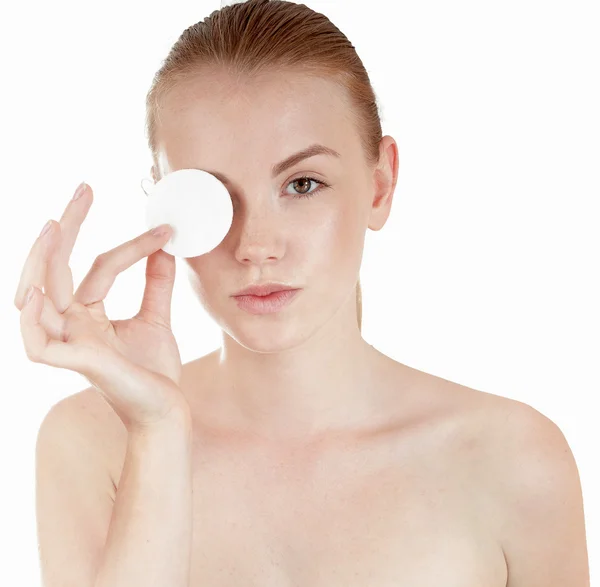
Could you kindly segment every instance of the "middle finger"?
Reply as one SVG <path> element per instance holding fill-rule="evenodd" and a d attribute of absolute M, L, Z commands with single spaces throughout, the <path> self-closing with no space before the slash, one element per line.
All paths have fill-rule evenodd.
<path fill-rule="evenodd" d="M 46 280 L 46 294 L 54 304 L 59 313 L 63 313 L 73 302 L 73 278 L 69 263 L 70 257 L 82 223 L 86 217 L 92 203 L 91 190 L 83 181 L 74 194 L 81 194 L 77 200 L 71 199 L 64 211 L 59 222 L 59 242 L 53 254 L 49 256 Z"/>

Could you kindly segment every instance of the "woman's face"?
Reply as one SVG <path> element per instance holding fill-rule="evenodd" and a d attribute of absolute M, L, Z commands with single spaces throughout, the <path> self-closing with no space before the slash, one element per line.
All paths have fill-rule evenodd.
<path fill-rule="evenodd" d="M 246 347 L 265 350 L 293 346 L 325 324 L 345 304 L 355 304 L 355 286 L 359 275 L 366 229 L 371 223 L 374 189 L 373 172 L 366 164 L 353 123 L 347 117 L 348 109 L 339 86 L 326 80 L 292 72 L 266 75 L 241 82 L 222 72 L 210 72 L 179 85 L 164 99 L 160 114 L 158 179 L 177 169 L 196 168 L 218 173 L 232 199 L 233 219 L 230 230 L 222 242 L 207 254 L 186 259 L 193 287 L 207 311 L 222 329 Z M 232 295 L 248 285 L 270 281 L 282 282 L 301 289 L 290 304 L 275 314 L 253 315 L 239 308 Z M 277 163 L 312 145 L 322 145 L 340 155 L 318 154 L 271 174 Z M 382 223 L 375 219 L 376 231 L 382 226 L 389 212 L 389 204 Z M 315 180 L 301 180 L 308 175 Z"/>

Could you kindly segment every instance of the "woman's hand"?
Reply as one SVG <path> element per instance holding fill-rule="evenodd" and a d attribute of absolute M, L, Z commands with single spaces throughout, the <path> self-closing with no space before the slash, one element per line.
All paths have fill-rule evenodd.
<path fill-rule="evenodd" d="M 167 233 L 157 236 L 149 231 L 98 256 L 75 293 L 69 259 L 81 225 L 91 206 L 93 199 L 91 187 L 85 186 L 82 196 L 69 202 L 59 222 L 51 221 L 50 230 L 35 241 L 24 265 L 15 297 L 15 304 L 21 312 L 21 331 L 27 356 L 32 361 L 79 372 L 99 391 L 128 428 L 148 425 L 162 419 L 173 410 L 189 413 L 189 407 L 179 386 L 182 372 L 181 358 L 170 324 L 170 310 L 175 273 L 175 258 L 161 250 L 170 237 L 171 229 L 167 226 Z M 129 320 L 109 320 L 105 312 L 104 301 L 117 275 L 147 256 L 145 289 L 139 312 Z M 31 300 L 25 305 L 24 298 L 30 286 L 34 286 Z"/>

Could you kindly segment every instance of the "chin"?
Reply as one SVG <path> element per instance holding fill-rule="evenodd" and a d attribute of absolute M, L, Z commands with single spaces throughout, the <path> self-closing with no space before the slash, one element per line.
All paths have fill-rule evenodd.
<path fill-rule="evenodd" d="M 234 323 L 220 325 L 224 332 L 241 346 L 254 352 L 268 354 L 284 352 L 299 346 L 305 341 L 310 334 L 298 326 L 297 321 L 291 321 L 263 320 L 264 317 L 256 316 L 245 316 Z"/>

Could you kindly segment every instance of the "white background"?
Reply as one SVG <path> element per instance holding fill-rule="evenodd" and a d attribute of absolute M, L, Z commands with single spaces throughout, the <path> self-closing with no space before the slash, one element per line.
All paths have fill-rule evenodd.
<path fill-rule="evenodd" d="M 600 480 L 598 474 L 599 315 L 600 67 L 599 4 L 592 1 L 418 1 L 306 1 L 308 6 L 329 16 L 354 44 L 371 77 L 381 107 L 383 132 L 399 143 L 400 169 L 391 216 L 381 232 L 368 231 L 362 268 L 364 338 L 397 361 L 461 384 L 528 403 L 560 425 L 575 455 L 582 479 L 592 580 L 600 573 Z M 40 585 L 35 523 L 34 448 L 38 427 L 52 404 L 89 386 L 80 374 L 30 362 L 25 355 L 13 299 L 23 263 L 33 242 L 48 218 L 58 219 L 80 180 L 94 188 L 94 202 L 70 260 L 77 287 L 96 256 L 145 231 L 141 178 L 149 176 L 151 161 L 144 134 L 144 98 L 156 69 L 182 31 L 219 7 L 219 2 L 42 2 L 38 0 L 5 6 L 0 14 L 2 129 L 3 265 L 1 295 L 3 402 L 0 414 L 0 445 L 3 470 L 0 505 L 0 585 Z M 219 346 L 220 332 L 193 295 L 179 258 L 173 302 L 173 327 L 185 363 Z M 130 317 L 138 310 L 144 283 L 145 259 L 119 276 L 107 301 L 108 315 L 114 319 Z"/>

